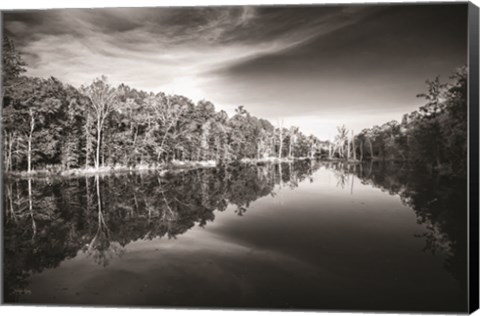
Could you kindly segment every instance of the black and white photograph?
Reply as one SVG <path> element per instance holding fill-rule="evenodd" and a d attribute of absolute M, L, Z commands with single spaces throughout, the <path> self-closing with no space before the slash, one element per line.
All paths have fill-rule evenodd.
<path fill-rule="evenodd" d="M 373 312 L 471 313 L 470 249 L 469 234 L 469 166 L 480 164 L 471 160 L 469 112 L 474 105 L 478 114 L 478 60 L 472 64 L 470 23 L 478 22 L 478 7 L 469 2 L 419 3 L 173 6 L 2 10 L 2 109 L 1 113 L 2 221 L 2 303 L 12 305 L 124 307 Z M 477 102 L 472 101 L 471 65 L 476 64 Z"/>

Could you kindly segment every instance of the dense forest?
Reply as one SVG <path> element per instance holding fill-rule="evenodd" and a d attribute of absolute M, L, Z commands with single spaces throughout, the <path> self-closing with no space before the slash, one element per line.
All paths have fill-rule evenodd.
<path fill-rule="evenodd" d="M 399 161 L 417 163 L 443 172 L 466 176 L 467 162 L 468 108 L 467 103 L 467 67 L 459 67 L 451 77 L 450 83 L 441 83 L 438 77 L 433 80 L 427 80 L 428 92 L 416 95 L 426 100 L 426 104 L 415 111 L 403 115 L 401 122 L 393 120 L 382 125 L 366 129 L 355 135 L 344 126 L 338 127 L 338 132 L 334 142 L 334 146 L 330 153 L 330 157 L 334 156 L 351 160 L 378 160 Z"/>
<path fill-rule="evenodd" d="M 256 159 L 266 157 L 288 158 L 312 156 L 321 142 L 312 135 L 306 136 L 297 128 L 276 128 L 267 120 L 250 115 L 242 106 L 237 107 L 235 116 L 229 117 L 225 111 L 217 111 L 210 101 L 201 101 L 195 104 L 185 96 L 148 93 L 122 84 L 113 88 L 104 77 L 96 79 L 88 86 L 83 86 L 77 89 L 52 77 L 47 79 L 22 76 L 26 66 L 20 55 L 15 50 L 13 42 L 6 37 L 3 44 L 5 89 L 3 93 L 4 157 L 6 171 L 29 171 L 60 166 L 64 169 L 112 166 L 159 165 L 173 160 L 190 161 L 215 161 L 220 163 L 247 158 Z"/>
<path fill-rule="evenodd" d="M 416 111 L 404 115 L 402 122 L 393 121 L 367 129 L 355 134 L 344 126 L 338 127 L 338 133 L 333 142 L 321 141 L 313 135 L 307 136 L 296 127 L 275 126 L 267 120 L 253 116 L 242 106 L 237 107 L 235 115 L 229 117 L 225 111 L 217 111 L 211 102 L 203 100 L 195 104 L 185 96 L 140 91 L 123 84 L 116 87 L 110 85 L 105 77 L 95 79 L 90 85 L 76 88 L 52 77 L 48 79 L 24 76 L 26 64 L 10 39 L 4 36 L 3 47 L 3 72 L 4 86 L 2 91 L 3 105 L 3 151 L 4 171 L 10 172 L 45 170 L 97 169 L 103 167 L 158 167 L 174 161 L 192 162 L 211 161 L 221 165 L 229 162 L 247 159 L 317 157 L 355 161 L 368 160 L 393 160 L 420 163 L 434 170 L 438 169 L 461 175 L 466 174 L 467 160 L 467 67 L 459 68 L 448 83 L 441 83 L 438 77 L 428 82 L 428 91 L 417 96 L 426 99 L 426 104 Z"/>

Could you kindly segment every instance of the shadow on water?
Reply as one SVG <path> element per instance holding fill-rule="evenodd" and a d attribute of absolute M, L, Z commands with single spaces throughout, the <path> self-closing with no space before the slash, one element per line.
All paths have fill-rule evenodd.
<path fill-rule="evenodd" d="M 175 238 L 197 225 L 203 227 L 214 221 L 216 212 L 224 212 L 230 205 L 238 216 L 247 216 L 250 205 L 263 196 L 275 196 L 277 188 L 289 188 L 294 190 L 303 182 L 312 182 L 314 173 L 320 168 L 326 168 L 334 173 L 337 186 L 354 193 L 356 181 L 378 188 L 391 195 L 399 196 L 403 204 L 411 208 L 415 213 L 418 224 L 425 226 L 427 232 L 415 236 L 424 240 L 424 251 L 444 256 L 444 268 L 459 282 L 461 289 L 466 289 L 466 221 L 466 181 L 442 176 L 427 175 L 411 167 L 394 164 L 359 164 L 355 165 L 306 161 L 298 161 L 291 164 L 244 165 L 215 169 L 201 169 L 166 174 L 161 176 L 155 173 L 138 173 L 69 179 L 11 180 L 5 182 L 4 199 L 4 298 L 6 302 L 15 302 L 24 295 L 29 293 L 28 277 L 47 269 L 54 268 L 67 259 L 76 257 L 80 251 L 101 266 L 108 266 L 111 260 L 124 255 L 126 245 L 134 241 L 158 238 Z"/>

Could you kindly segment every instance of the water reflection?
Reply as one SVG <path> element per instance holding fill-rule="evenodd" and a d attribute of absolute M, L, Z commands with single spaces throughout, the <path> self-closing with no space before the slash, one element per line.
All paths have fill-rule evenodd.
<path fill-rule="evenodd" d="M 425 227 L 426 231 L 415 236 L 424 240 L 425 244 L 423 251 L 444 256 L 444 266 L 456 279 L 460 283 L 460 287 L 466 291 L 467 281 L 467 198 L 467 183 L 466 179 L 446 175 L 432 174 L 426 170 L 414 165 L 391 163 L 375 163 L 371 162 L 366 164 L 351 164 L 337 163 L 329 164 L 329 168 L 334 168 L 338 183 L 343 189 L 350 180 L 352 193 L 355 178 L 360 179 L 362 183 L 378 188 L 391 195 L 398 195 L 404 204 L 412 208 L 415 212 L 418 224 Z"/>
<path fill-rule="evenodd" d="M 243 215 L 251 203 L 261 197 L 273 193 L 274 186 L 288 185 L 292 188 L 319 167 L 308 162 L 297 162 L 293 164 L 256 166 L 246 165 L 220 169 L 196 170 L 164 175 L 153 173 L 125 174 L 113 176 L 99 176 L 65 180 L 56 179 L 16 181 L 6 181 L 5 186 L 5 275 L 6 301 L 15 301 L 17 296 L 28 290 L 25 280 L 30 273 L 57 266 L 63 259 L 74 257 L 79 249 L 91 256 L 98 264 L 106 266 L 113 256 L 121 256 L 125 245 L 134 240 L 164 237 L 172 238 L 185 232 L 196 224 L 204 226 L 215 218 L 214 211 L 224 211 L 230 203 L 235 205 L 237 215 Z"/>
<path fill-rule="evenodd" d="M 175 238 L 197 225 L 203 227 L 214 220 L 216 212 L 223 212 L 230 206 L 238 216 L 246 216 L 253 202 L 264 196 L 284 196 L 287 190 L 295 190 L 303 183 L 313 183 L 317 170 L 326 168 L 334 177 L 336 186 L 354 196 L 358 185 L 367 185 L 400 197 L 403 203 L 415 212 L 418 224 L 427 228 L 416 236 L 424 241 L 426 251 L 441 257 L 445 267 L 458 281 L 462 289 L 466 289 L 466 204 L 466 181 L 430 175 L 410 167 L 391 164 L 372 164 L 360 165 L 298 161 L 290 164 L 241 165 L 218 169 L 201 169 L 162 175 L 155 173 L 139 173 L 69 179 L 23 180 L 10 180 L 5 182 L 4 198 L 5 224 L 4 236 L 5 256 L 5 302 L 14 302 L 29 292 L 28 276 L 47 269 L 56 267 L 63 261 L 84 253 L 100 266 L 108 266 L 112 258 L 119 258 L 125 254 L 127 245 L 133 241 L 150 240 L 157 238 Z"/>

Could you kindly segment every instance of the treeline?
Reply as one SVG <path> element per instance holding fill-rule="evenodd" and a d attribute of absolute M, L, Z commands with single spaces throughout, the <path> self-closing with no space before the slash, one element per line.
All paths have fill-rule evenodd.
<path fill-rule="evenodd" d="M 332 159 L 361 160 L 386 160 L 407 161 L 458 174 L 465 175 L 467 167 L 467 67 L 458 68 L 448 83 L 441 83 L 438 77 L 432 81 L 427 81 L 428 91 L 417 96 L 426 99 L 426 104 L 416 111 L 404 115 L 401 122 L 393 121 L 367 129 L 355 134 L 344 126 L 338 127 L 338 133 L 333 142 L 323 142 L 313 135 L 307 136 L 296 127 L 275 126 L 267 120 L 252 116 L 242 105 L 231 118 L 225 111 L 216 111 L 212 103 L 204 100 L 195 104 L 184 96 L 141 91 L 122 84 L 117 87 L 110 86 L 105 77 L 95 79 L 90 85 L 77 88 L 67 85 L 52 77 L 47 79 L 24 76 L 26 64 L 10 39 L 5 37 L 3 43 L 3 138 L 4 168 L 6 172 L 30 171 L 37 169 L 51 169 L 64 170 L 108 166 L 160 166 L 173 160 L 188 161 L 214 161 L 221 164 L 243 159 L 314 157 L 323 156 Z"/>
<path fill-rule="evenodd" d="M 140 91 L 123 84 L 116 87 L 111 86 L 104 77 L 95 79 L 90 85 L 77 88 L 65 84 L 53 77 L 48 79 L 24 76 L 25 63 L 10 39 L 5 38 L 3 43 L 4 85 L 3 97 L 4 157 L 4 167 L 7 172 L 51 168 L 61 169 L 84 168 L 119 165 L 124 166 L 146 165 L 157 166 L 173 160 L 190 161 L 203 161 L 214 160 L 219 164 L 246 158 L 256 159 L 268 157 L 287 158 L 314 156 L 321 143 L 314 135 L 306 136 L 296 127 L 289 128 L 275 127 L 267 120 L 252 116 L 240 105 L 231 118 L 225 111 L 217 111 L 211 102 L 201 101 L 196 104 L 184 96 Z"/>
<path fill-rule="evenodd" d="M 426 100 L 426 104 L 415 111 L 404 115 L 400 123 L 394 120 L 381 125 L 366 129 L 355 135 L 343 126 L 338 128 L 338 133 L 330 152 L 330 156 L 348 159 L 359 160 L 370 159 L 374 160 L 405 161 L 419 163 L 432 168 L 461 175 L 466 175 L 467 163 L 468 111 L 467 100 L 467 67 L 460 67 L 451 77 L 449 83 L 441 83 L 438 77 L 433 80 L 427 80 L 428 92 L 416 96 Z"/>

